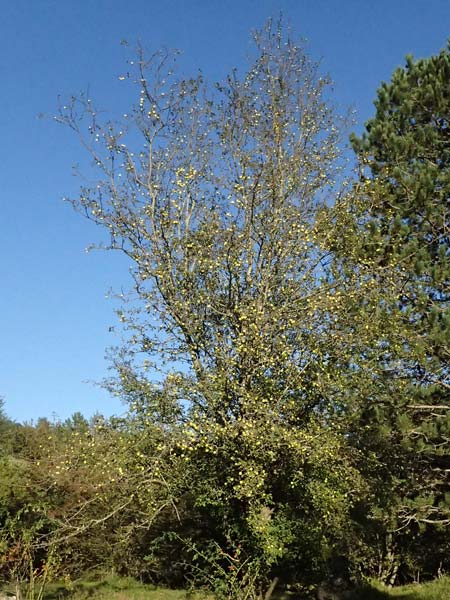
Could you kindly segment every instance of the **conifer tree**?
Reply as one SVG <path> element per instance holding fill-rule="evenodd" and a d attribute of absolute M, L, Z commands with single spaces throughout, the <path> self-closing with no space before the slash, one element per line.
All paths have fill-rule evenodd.
<path fill-rule="evenodd" d="M 416 61 L 407 56 L 406 66 L 395 71 L 390 83 L 382 83 L 375 102 L 376 115 L 366 123 L 366 130 L 361 138 L 353 137 L 352 142 L 366 172 L 361 176 L 366 205 L 359 217 L 363 235 L 358 250 L 361 260 L 371 260 L 374 275 L 381 287 L 389 279 L 394 294 L 385 294 L 382 303 L 385 311 L 396 325 L 389 341 L 384 340 L 384 386 L 391 389 L 394 379 L 396 392 L 385 405 L 379 405 L 377 417 L 366 424 L 378 453 L 383 445 L 384 456 L 379 454 L 379 464 L 388 464 L 392 486 L 389 500 L 396 516 L 386 529 L 401 531 L 433 525 L 444 526 L 450 524 L 449 484 L 450 456 L 448 445 L 450 437 L 450 166 L 450 49 L 445 49 L 436 56 Z"/>

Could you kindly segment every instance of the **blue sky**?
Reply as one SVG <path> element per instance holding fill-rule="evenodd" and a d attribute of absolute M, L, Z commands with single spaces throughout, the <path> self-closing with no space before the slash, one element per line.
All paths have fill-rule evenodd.
<path fill-rule="evenodd" d="M 440 51 L 450 36 L 450 1 L 444 0 L 162 0 L 17 0 L 1 2 L 0 71 L 2 90 L 0 105 L 2 187 L 0 193 L 0 391 L 8 415 L 21 422 L 43 416 L 65 418 L 77 410 L 91 416 L 96 410 L 108 414 L 124 412 L 121 403 L 90 382 L 101 380 L 108 372 L 104 349 L 119 342 L 116 333 L 108 331 L 116 322 L 114 302 L 105 297 L 109 289 L 128 285 L 128 265 L 120 255 L 98 252 L 87 254 L 84 249 L 102 233 L 75 213 L 61 198 L 76 195 L 80 182 L 72 174 L 71 166 L 85 159 L 82 149 L 69 131 L 38 115 L 55 113 L 58 95 L 66 96 L 89 89 L 91 97 L 114 113 L 127 101 L 117 79 L 123 70 L 125 57 L 121 40 L 140 41 L 148 48 L 166 46 L 183 50 L 183 71 L 195 73 L 199 67 L 212 80 L 220 80 L 232 67 L 244 65 L 251 30 L 262 26 L 268 17 L 282 14 L 290 22 L 295 36 L 308 38 L 310 55 L 322 59 L 323 70 L 335 80 L 335 99 L 340 106 L 353 106 L 357 112 L 357 130 L 371 116 L 375 92 L 381 80 L 388 80 L 394 68 L 402 63 L 407 52 L 421 58 Z"/>

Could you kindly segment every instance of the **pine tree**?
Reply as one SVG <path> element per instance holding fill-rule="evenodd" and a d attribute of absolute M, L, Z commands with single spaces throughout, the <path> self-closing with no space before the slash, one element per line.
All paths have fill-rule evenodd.
<path fill-rule="evenodd" d="M 396 334 L 391 337 L 386 355 L 384 383 L 387 390 L 394 380 L 405 384 L 396 386 L 397 396 L 378 408 L 381 415 L 371 425 L 376 452 L 383 448 L 384 456 L 379 455 L 380 462 L 389 465 L 393 493 L 390 498 L 396 516 L 387 529 L 411 530 L 432 524 L 442 526 L 450 524 L 450 486 L 448 480 L 450 457 L 448 446 L 450 438 L 450 169 L 450 46 L 437 55 L 416 61 L 407 56 L 406 66 L 395 71 L 390 83 L 383 83 L 375 100 L 376 115 L 366 123 L 366 130 L 361 138 L 353 137 L 352 144 L 363 165 L 362 187 L 365 193 L 365 208 L 359 216 L 364 238 L 359 248 L 360 259 L 373 261 L 374 275 L 382 286 L 387 277 L 396 282 L 394 295 L 383 298 L 383 305 L 396 321 Z"/>

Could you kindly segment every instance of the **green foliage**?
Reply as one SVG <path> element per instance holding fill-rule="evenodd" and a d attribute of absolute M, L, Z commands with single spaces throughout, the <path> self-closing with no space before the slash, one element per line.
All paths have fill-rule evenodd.
<path fill-rule="evenodd" d="M 375 406 L 362 405 L 355 435 L 357 446 L 373 453 L 374 462 L 364 462 L 360 468 L 373 483 L 372 517 L 379 532 L 384 531 L 377 544 L 374 535 L 369 536 L 369 545 L 378 545 L 381 561 L 377 575 L 393 582 L 398 573 L 411 574 L 416 569 L 435 573 L 441 560 L 445 560 L 447 549 L 442 528 L 450 524 L 450 506 L 448 502 L 449 431 L 450 286 L 450 231 L 449 227 L 450 161 L 449 115 L 450 111 L 450 52 L 444 49 L 439 55 L 417 61 L 408 58 L 406 67 L 396 70 L 390 83 L 383 83 L 378 93 L 375 117 L 366 123 L 366 131 L 361 139 L 353 138 L 353 145 L 361 160 L 371 170 L 368 177 L 364 172 L 358 191 L 362 199 L 353 207 L 352 248 L 346 247 L 341 254 L 360 270 L 368 266 L 369 276 L 384 290 L 378 301 L 380 308 L 373 318 L 379 322 L 381 313 L 388 327 L 379 339 L 379 369 L 371 373 L 378 378 Z M 364 525 L 366 534 L 371 530 Z"/>
<path fill-rule="evenodd" d="M 23 427 L 10 423 L 7 433 L 8 443 L 0 460 L 0 580 L 14 580 L 18 590 L 22 581 L 27 581 L 26 600 L 41 600 L 46 581 L 52 575 L 54 564 L 52 547 L 48 540 L 54 528 L 54 520 L 50 512 L 58 504 L 58 499 L 53 493 L 47 472 L 35 468 L 40 465 L 29 457 L 33 449 L 35 438 L 39 439 L 40 431 L 31 427 Z M 14 452 L 18 437 L 24 444 L 21 452 Z"/>
<path fill-rule="evenodd" d="M 356 457 L 342 432 L 342 405 L 332 398 L 340 370 L 340 345 L 332 352 L 332 313 L 341 284 L 329 269 L 329 255 L 321 243 L 332 224 L 315 219 L 341 177 L 339 120 L 327 104 L 328 79 L 320 76 L 317 67 L 279 27 L 271 25 L 255 35 L 255 58 L 245 74 L 231 73 L 224 82 L 212 89 L 201 78 L 181 80 L 172 75 L 172 57 L 160 52 L 147 60 L 141 50 L 133 66 L 138 87 L 136 103 L 121 124 L 102 123 L 90 99 L 79 98 L 62 107 L 58 119 L 80 135 L 99 170 L 98 186 L 83 189 L 73 206 L 109 232 L 112 248 L 123 250 L 131 260 L 136 287 L 132 311 L 120 310 L 120 317 L 132 335 L 127 351 L 116 357 L 119 380 L 112 388 L 128 401 L 137 418 L 151 430 L 156 424 L 170 434 L 167 456 L 176 487 L 177 506 L 182 506 L 177 536 L 205 548 L 220 548 L 226 557 L 241 548 L 240 589 L 229 594 L 255 594 L 284 572 L 292 579 L 316 580 L 345 535 L 351 506 L 364 487 L 355 466 Z M 155 367 L 163 371 L 160 385 L 148 379 Z M 192 532 L 192 514 L 199 517 L 199 525 Z M 157 561 L 154 545 L 148 561 Z"/>
<path fill-rule="evenodd" d="M 328 81 L 299 46 L 271 24 L 255 35 L 254 60 L 243 75 L 234 70 L 223 83 L 211 88 L 201 77 L 183 80 L 174 75 L 173 56 L 161 51 L 148 59 L 140 49 L 126 79 L 137 83 L 136 103 L 121 121 L 103 121 L 88 97 L 73 98 L 56 117 L 79 136 L 93 159 L 97 182 L 73 201 L 74 207 L 110 233 L 110 249 L 121 249 L 130 259 L 135 285 L 118 314 L 130 339 L 113 358 L 118 377 L 106 384 L 130 406 L 125 417 L 87 420 L 78 412 L 61 424 L 41 419 L 35 426 L 10 423 L 0 409 L 0 570 L 4 579 L 27 579 L 30 600 L 41 583 L 59 575 L 69 581 L 86 573 L 115 573 L 158 584 L 207 590 L 219 600 L 255 600 L 333 593 L 336 574 L 347 584 L 373 576 L 388 584 L 434 577 L 448 567 L 450 405 L 448 401 L 450 352 L 448 200 L 450 196 L 449 51 L 416 63 L 411 59 L 379 91 L 375 114 L 361 140 L 352 139 L 361 164 L 361 180 L 350 186 L 343 179 L 339 145 L 341 120 L 328 107 Z M 361 597 L 431 597 L 449 586 L 445 579 L 431 586 L 394 591 L 370 585 Z M 73 586 L 73 597 L 129 597 L 118 581 L 89 589 Z M 152 597 L 145 587 L 137 586 L 130 597 Z"/>

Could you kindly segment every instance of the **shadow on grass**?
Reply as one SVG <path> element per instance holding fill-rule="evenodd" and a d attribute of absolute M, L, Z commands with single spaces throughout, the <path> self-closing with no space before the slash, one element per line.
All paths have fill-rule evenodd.
<path fill-rule="evenodd" d="M 367 584 L 352 591 L 341 594 L 341 595 L 337 592 L 334 594 L 331 592 L 323 594 L 326 600 L 332 599 L 347 600 L 396 600 L 389 593 Z M 273 595 L 273 600 L 305 600 L 305 595 L 301 593 L 289 592 L 280 592 Z M 406 600 L 422 600 L 422 598 L 406 597 Z M 316 594 L 314 598 L 321 597 Z"/>
<path fill-rule="evenodd" d="M 98 592 L 108 588 L 112 591 L 114 591 L 122 589 L 118 586 L 111 585 L 111 583 L 106 581 L 99 581 L 97 582 L 93 582 L 85 583 L 85 582 L 73 584 L 70 588 L 64 585 L 49 585 L 45 593 L 45 600 L 62 600 L 69 599 L 75 596 L 78 598 L 85 598 L 87 599 L 93 597 Z"/>
<path fill-rule="evenodd" d="M 420 587 L 416 590 L 412 589 L 398 588 L 394 588 L 392 591 L 388 589 L 380 589 L 376 586 L 366 585 L 353 592 L 349 598 L 349 600 L 425 600 L 431 600 L 437 597 L 433 594 L 431 594 L 429 589 Z"/>
<path fill-rule="evenodd" d="M 134 592 L 150 594 L 158 589 L 150 585 L 145 586 L 131 579 L 109 578 L 109 579 L 95 581 L 82 581 L 74 582 L 69 588 L 67 585 L 54 583 L 49 585 L 46 589 L 44 596 L 45 600 L 87 600 L 98 597 L 107 598 L 111 595 L 119 593 L 128 594 L 132 597 Z"/>

